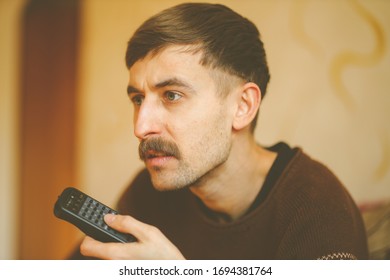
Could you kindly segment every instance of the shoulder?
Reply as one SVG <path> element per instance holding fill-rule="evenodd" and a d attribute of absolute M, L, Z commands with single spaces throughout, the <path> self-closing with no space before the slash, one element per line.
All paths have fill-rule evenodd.
<path fill-rule="evenodd" d="M 328 219 L 332 222 L 337 221 L 341 223 L 361 218 L 358 208 L 348 190 L 334 173 L 325 165 L 307 155 L 301 150 L 299 150 L 284 171 L 278 183 L 278 188 L 276 188 L 278 198 L 286 204 L 300 213 L 312 213 L 313 217 L 318 218 L 324 221 Z"/>
<path fill-rule="evenodd" d="M 366 249 L 365 231 L 360 212 L 348 191 L 337 177 L 328 167 L 299 150 L 290 162 L 279 179 L 273 197 L 274 203 L 278 204 L 282 214 L 282 218 L 285 223 L 286 231 L 289 241 L 294 240 L 301 248 L 294 248 L 307 258 L 320 258 L 324 256 L 334 256 L 331 254 L 350 254 L 358 258 L 367 258 Z M 307 244 L 311 249 L 307 249 Z"/>
<path fill-rule="evenodd" d="M 276 191 L 289 197 L 293 196 L 306 195 L 314 196 L 312 199 L 323 192 L 334 195 L 336 194 L 345 195 L 345 189 L 342 183 L 330 169 L 322 163 L 312 158 L 308 155 L 299 147 L 291 148 L 288 144 L 281 142 L 269 148 L 279 154 L 270 172 L 277 170 L 278 171 L 268 175 L 271 177 L 274 183 L 273 191 Z"/>
<path fill-rule="evenodd" d="M 300 197 L 306 201 L 317 202 L 325 200 L 345 199 L 350 200 L 351 198 L 346 188 L 336 175 L 324 164 L 312 158 L 300 149 L 295 153 L 295 155 L 287 166 L 279 179 L 278 184 L 282 186 L 284 192 L 293 193 L 295 197 Z"/>

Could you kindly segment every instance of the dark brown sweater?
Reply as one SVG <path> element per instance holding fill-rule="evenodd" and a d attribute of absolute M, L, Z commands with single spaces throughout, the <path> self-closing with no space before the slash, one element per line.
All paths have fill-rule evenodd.
<path fill-rule="evenodd" d="M 129 214 L 144 222 L 158 227 L 179 249 L 187 259 L 368 259 L 367 243 L 364 225 L 359 211 L 351 197 L 336 177 L 323 165 L 307 156 L 301 149 L 288 149 L 291 156 L 279 173 L 272 169 L 273 178 L 266 178 L 267 187 L 263 186 L 256 203 L 247 214 L 233 223 L 221 224 L 212 219 L 209 212 L 195 196 L 187 189 L 169 192 L 158 192 L 153 188 L 149 175 L 146 170 L 141 171 L 120 199 L 118 211 L 122 214 Z M 280 158 L 284 153 L 276 148 Z"/>

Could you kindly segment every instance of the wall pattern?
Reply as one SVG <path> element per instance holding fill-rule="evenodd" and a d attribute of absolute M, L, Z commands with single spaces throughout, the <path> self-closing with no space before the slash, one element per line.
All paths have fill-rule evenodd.
<path fill-rule="evenodd" d="M 342 75 L 347 69 L 349 67 L 355 67 L 366 68 L 373 67 L 384 60 L 384 57 L 387 51 L 386 46 L 386 41 L 384 28 L 374 15 L 357 0 L 349 0 L 348 4 L 365 24 L 369 27 L 372 37 L 373 46 L 371 52 L 362 53 L 352 50 L 346 50 L 339 53 L 333 59 L 329 70 L 331 79 L 331 83 L 334 88 L 335 93 L 340 100 L 345 106 L 347 111 L 359 110 L 359 109 L 354 101 L 354 94 L 347 89 L 347 85 L 343 83 Z M 378 164 L 372 176 L 374 181 L 381 181 L 390 170 L 390 142 L 388 137 L 388 133 L 384 132 L 378 131 L 377 135 L 380 139 L 380 145 L 382 153 L 382 159 Z"/>
<path fill-rule="evenodd" d="M 372 13 L 368 7 L 368 1 L 349 0 L 344 3 L 350 11 L 356 14 L 358 20 L 368 27 L 370 34 L 366 34 L 368 38 L 372 43 L 371 49 L 364 52 L 357 51 L 355 48 L 345 49 L 341 50 L 332 57 L 328 70 L 330 83 L 332 87 L 332 91 L 348 112 L 353 113 L 359 112 L 359 106 L 355 100 L 354 93 L 348 89 L 348 83 L 343 78 L 343 74 L 350 68 L 361 68 L 361 69 L 374 67 L 380 63 L 385 63 L 385 55 L 388 51 L 385 26 L 375 17 L 375 9 Z M 315 56 L 324 56 L 324 48 L 313 39 L 305 30 L 304 20 L 307 9 L 314 1 L 306 0 L 296 1 L 292 11 L 291 21 L 292 31 L 300 42 L 301 41 L 303 47 L 307 48 Z M 388 131 L 380 131 L 384 129 L 379 129 L 374 137 L 378 137 L 382 156 L 381 159 L 372 175 L 373 181 L 377 182 L 383 179 L 390 170 L 390 142 Z M 332 11 L 328 11 L 330 16 Z"/>
<path fill-rule="evenodd" d="M 294 74 L 290 66 L 277 63 L 276 67 L 287 67 L 295 79 L 300 75 L 299 80 L 290 81 L 290 87 L 274 86 L 272 94 L 282 94 L 288 99 L 290 95 L 283 92 L 287 90 L 295 96 L 295 101 L 291 100 L 297 108 L 286 108 L 285 117 L 280 122 L 282 128 L 276 135 L 306 147 L 321 160 L 328 164 L 342 179 L 358 201 L 363 202 L 389 197 L 390 187 L 390 138 L 389 111 L 390 99 L 388 95 L 389 85 L 386 75 L 389 75 L 390 67 L 388 47 L 389 25 L 387 18 L 390 6 L 386 1 L 364 1 L 360 0 L 332 1 L 321 1 L 301 0 L 291 1 L 287 17 L 286 44 L 278 55 L 283 52 L 300 58 Z M 259 137 L 268 140 L 268 136 L 267 131 L 274 128 L 268 127 L 262 130 L 267 136 L 259 133 Z M 274 120 L 278 118 L 270 109 L 265 115 Z M 280 79 L 278 83 L 289 82 L 288 74 L 284 80 Z M 283 105 L 284 99 L 277 99 L 277 103 Z M 282 15 L 279 9 L 273 16 Z M 264 29 L 268 28 L 267 23 L 261 23 Z M 273 106 L 274 99 L 266 106 Z M 291 43 L 296 42 L 298 46 Z"/>

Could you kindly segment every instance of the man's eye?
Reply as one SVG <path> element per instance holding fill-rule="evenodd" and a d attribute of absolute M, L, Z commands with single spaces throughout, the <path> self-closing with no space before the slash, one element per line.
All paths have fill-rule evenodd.
<path fill-rule="evenodd" d="M 141 95 L 137 95 L 131 98 L 132 103 L 136 106 L 141 106 L 142 103 L 144 99 L 145 98 Z"/>
<path fill-rule="evenodd" d="M 165 94 L 165 97 L 168 101 L 173 102 L 179 100 L 182 96 L 179 94 L 175 92 L 171 91 L 167 91 Z"/>

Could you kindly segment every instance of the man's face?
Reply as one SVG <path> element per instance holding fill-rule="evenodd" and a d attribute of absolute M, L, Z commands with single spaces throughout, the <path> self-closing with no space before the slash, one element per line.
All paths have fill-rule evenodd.
<path fill-rule="evenodd" d="M 140 157 L 144 162 L 151 176 L 153 184 L 157 190 L 172 190 L 194 185 L 204 179 L 220 166 L 228 159 L 231 146 L 232 118 L 232 97 L 223 97 L 217 92 L 220 88 L 210 74 L 212 70 L 199 64 L 201 55 L 183 51 L 183 47 L 171 46 L 154 55 L 149 55 L 135 63 L 129 70 L 130 76 L 128 90 L 129 97 L 134 105 L 134 132 L 140 141 Z"/>

